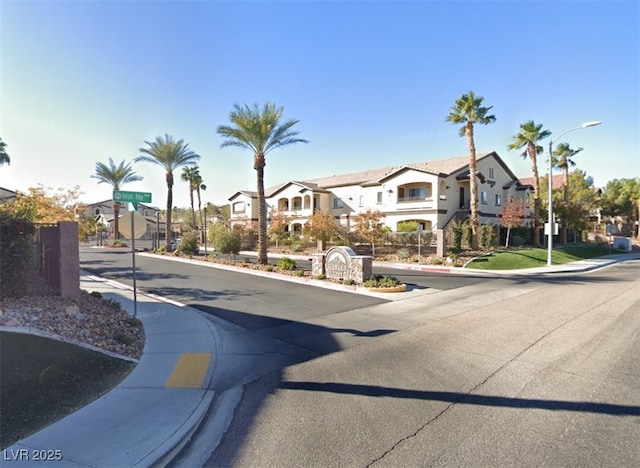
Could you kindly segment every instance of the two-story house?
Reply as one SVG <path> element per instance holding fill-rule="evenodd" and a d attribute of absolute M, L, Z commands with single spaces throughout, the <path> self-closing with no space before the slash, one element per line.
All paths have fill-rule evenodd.
<path fill-rule="evenodd" d="M 106 200 L 98 202 L 84 205 L 84 215 L 86 219 L 94 218 L 98 224 L 104 226 L 110 237 L 113 237 L 114 223 L 114 204 L 113 200 Z M 158 231 L 160 234 L 160 238 L 164 238 L 165 228 L 165 222 L 158 222 L 161 209 L 138 202 L 138 212 L 143 215 L 147 223 L 147 232 L 143 235 L 141 239 L 153 239 Z M 120 219 L 129 212 L 127 203 L 121 203 L 119 211 Z"/>
<path fill-rule="evenodd" d="M 367 210 L 379 211 L 384 215 L 383 224 L 396 231 L 399 223 L 407 221 L 415 221 L 426 231 L 434 232 L 445 227 L 454 216 L 463 217 L 470 212 L 470 185 L 468 156 L 415 163 L 299 181 L 290 181 L 265 190 L 265 198 L 268 212 L 273 209 L 291 217 L 290 231 L 299 233 L 315 209 L 332 214 L 345 229 L 351 229 L 351 217 Z M 499 224 L 503 206 L 510 199 L 523 199 L 527 202 L 531 186 L 521 183 L 495 151 L 477 154 L 477 168 L 479 215 L 481 224 Z M 257 196 L 255 192 L 239 191 L 230 197 L 232 224 L 252 222 L 257 220 Z M 529 221 L 528 211 L 525 223 Z"/>

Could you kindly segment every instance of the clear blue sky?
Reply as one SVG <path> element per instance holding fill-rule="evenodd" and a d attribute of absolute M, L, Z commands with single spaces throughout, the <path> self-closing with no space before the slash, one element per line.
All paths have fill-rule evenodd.
<path fill-rule="evenodd" d="M 265 185 L 394 165 L 466 155 L 466 142 L 445 119 L 453 102 L 469 89 L 484 97 L 497 119 L 495 124 L 476 128 L 477 151 L 496 150 L 519 177 L 531 176 L 530 163 L 506 148 L 522 122 L 532 119 L 557 135 L 586 121 L 601 120 L 603 125 L 570 133 L 561 140 L 584 149 L 575 160 L 602 187 L 610 179 L 640 176 L 640 1 L 406 1 L 260 1 L 21 1 L 0 0 L 0 136 L 7 143 L 12 165 L 0 167 L 0 186 L 21 191 L 40 183 L 52 187 L 81 186 L 85 203 L 111 198 L 111 188 L 92 179 L 96 162 L 134 160 L 144 143 L 166 133 L 185 140 L 202 158 L 199 165 L 207 187 L 203 200 L 221 204 L 237 190 L 256 190 L 251 154 L 232 148 L 221 149 L 216 127 L 227 123 L 233 104 L 274 102 L 285 108 L 284 118 L 300 119 L 297 129 L 311 144 L 293 146 L 268 154 Z M 145 180 L 123 188 L 153 192 L 153 205 L 166 206 L 166 188 L 161 168 L 140 162 L 133 167 Z M 188 207 L 187 184 L 178 180 L 174 188 L 174 205 Z M 546 154 L 540 157 L 539 170 L 546 173 Z"/>

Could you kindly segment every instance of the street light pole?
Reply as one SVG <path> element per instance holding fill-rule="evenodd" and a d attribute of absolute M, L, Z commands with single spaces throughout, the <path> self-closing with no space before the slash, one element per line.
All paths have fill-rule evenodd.
<path fill-rule="evenodd" d="M 207 248 L 207 211 L 206 206 L 205 204 L 204 211 L 204 243 L 205 257 L 209 256 L 208 255 Z"/>
<path fill-rule="evenodd" d="M 573 128 L 565 131 L 549 142 L 548 180 L 548 241 L 547 264 L 548 266 L 552 266 L 552 257 L 554 225 L 553 218 L 552 193 L 553 186 L 552 179 L 552 170 L 553 166 L 552 161 L 553 149 L 553 143 L 560 139 L 561 137 L 570 132 L 584 128 L 600 125 L 603 122 L 597 121 L 590 121 L 584 123 L 578 127 Z"/>

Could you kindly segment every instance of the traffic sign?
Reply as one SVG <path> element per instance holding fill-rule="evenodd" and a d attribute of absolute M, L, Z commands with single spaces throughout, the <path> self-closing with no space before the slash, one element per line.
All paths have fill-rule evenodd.
<path fill-rule="evenodd" d="M 135 204 L 138 203 L 150 203 L 152 199 L 152 194 L 148 192 L 133 192 L 129 191 L 113 190 L 113 201 L 118 202 L 130 202 Z"/>
<path fill-rule="evenodd" d="M 119 232 L 123 235 L 130 239 L 138 239 L 144 235 L 147 231 L 147 223 L 145 218 L 138 211 L 132 211 L 119 218 Z"/>

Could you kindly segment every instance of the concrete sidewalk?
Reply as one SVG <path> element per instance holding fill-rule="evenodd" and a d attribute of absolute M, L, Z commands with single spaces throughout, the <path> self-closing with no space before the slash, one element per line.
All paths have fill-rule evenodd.
<path fill-rule="evenodd" d="M 228 394 L 256 376 L 315 356 L 309 343 L 287 344 L 272 338 L 247 334 L 239 327 L 214 317 L 208 320 L 191 308 L 153 295 L 137 293 L 137 316 L 144 324 L 146 340 L 143 356 L 134 370 L 120 385 L 99 399 L 65 418 L 4 450 L 2 454 L 2 465 L 39 466 L 33 455 L 45 449 L 60 454 L 63 459 L 49 462 L 56 466 L 112 467 L 163 466 L 170 462 L 196 431 L 210 408 L 216 413 L 209 419 L 215 419 L 221 413 L 221 425 L 212 439 L 221 438 L 240 396 Z M 341 335 L 348 335 L 350 341 L 366 340 L 368 329 L 389 328 L 400 330 L 451 312 L 448 304 L 455 292 L 436 296 L 411 296 L 411 292 L 385 297 L 392 300 L 403 298 L 408 300 L 380 305 L 363 321 L 364 309 L 318 320 L 318 326 L 326 326 L 327 333 L 334 333 L 337 342 L 342 342 Z M 491 276 L 538 275 L 587 272 L 627 260 L 640 258 L 640 253 L 634 252 L 556 266 L 516 271 L 486 271 L 449 268 L 446 273 Z M 133 315 L 133 290 L 122 284 L 83 274 L 80 287 L 84 290 L 101 292 L 103 297 L 117 300 Z M 272 273 L 237 268 L 238 271 L 274 277 Z M 287 280 L 317 285 L 302 278 L 288 277 Z M 223 265 L 197 262 L 215 268 L 233 268 Z M 389 268 L 406 268 L 410 266 L 384 263 Z M 269 355 L 269 360 L 255 359 L 260 353 Z M 311 337 L 299 336 L 300 340 L 319 340 L 318 336 Z M 187 259 L 167 256 L 166 260 L 191 261 Z M 349 286 L 351 293 L 365 293 Z M 354 331 L 360 331 L 362 336 L 352 336 Z M 426 309 L 432 316 L 424 317 Z M 201 456 L 208 455 L 205 447 Z M 428 271 L 434 268 L 419 267 Z M 434 270 L 443 272 L 444 267 Z"/>
<path fill-rule="evenodd" d="M 120 467 L 164 465 L 179 451 L 207 412 L 216 393 L 210 389 L 221 341 L 217 329 L 212 323 L 186 307 L 150 296 L 137 294 L 137 316 L 144 324 L 146 340 L 143 356 L 131 374 L 117 387 L 97 400 L 61 420 L 5 449 L 2 454 L 2 465 L 41 466 L 42 462 L 34 459 L 44 451 L 50 451 L 52 461 L 46 463 L 57 466 Z M 89 276 L 81 276 L 81 288 L 90 291 L 99 291 L 104 297 L 118 300 L 129 312 L 133 312 L 133 290 L 120 284 Z"/>

